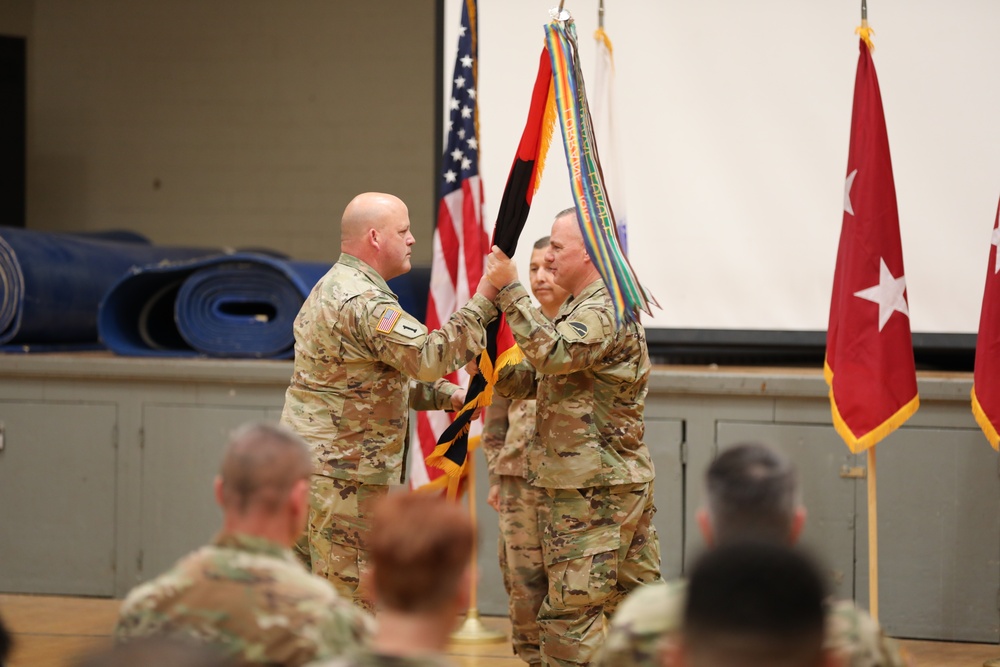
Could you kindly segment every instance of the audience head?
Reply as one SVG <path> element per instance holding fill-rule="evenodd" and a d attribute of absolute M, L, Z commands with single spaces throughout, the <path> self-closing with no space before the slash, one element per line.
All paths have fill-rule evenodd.
<path fill-rule="evenodd" d="M 109 649 L 91 654 L 75 663 L 76 667 L 236 667 L 236 662 L 205 645 L 191 643 L 174 638 L 161 637 L 139 638 Z"/>
<path fill-rule="evenodd" d="M 232 433 L 224 453 L 219 473 L 215 480 L 216 499 L 222 508 L 229 528 L 238 528 L 266 523 L 279 528 L 281 542 L 291 544 L 303 530 L 308 512 L 309 480 L 312 468 L 310 452 L 304 441 L 294 432 L 280 425 L 262 422 L 244 425 Z"/>
<path fill-rule="evenodd" d="M 546 236 L 536 241 L 531 254 L 529 268 L 529 280 L 532 293 L 541 305 L 541 309 L 551 320 L 569 295 L 566 290 L 555 284 L 553 276 L 545 259 L 549 249 L 550 237 Z"/>
<path fill-rule="evenodd" d="M 459 611 L 467 592 L 469 563 L 474 541 L 474 531 L 468 514 L 458 505 L 434 494 L 414 493 L 395 493 L 386 497 L 376 506 L 368 547 L 373 569 L 373 586 L 376 600 L 383 610 L 405 615 L 446 615 L 450 620 Z"/>
<path fill-rule="evenodd" d="M 371 192 L 358 195 L 348 205 L 343 214 L 341 224 L 341 250 L 362 260 L 378 272 L 384 280 L 388 280 L 408 272 L 410 267 L 411 246 L 416 242 L 411 233 L 407 207 L 399 198 L 388 194 Z"/>
<path fill-rule="evenodd" d="M 706 473 L 706 508 L 699 511 L 697 516 L 707 544 L 722 544 L 746 538 L 791 543 L 797 540 L 805 519 L 805 510 L 798 502 L 796 471 L 790 461 L 776 451 L 758 443 L 741 443 L 726 449 L 711 463 Z"/>
<path fill-rule="evenodd" d="M 545 256 L 549 269 L 553 275 L 555 284 L 575 295 L 600 276 L 585 247 L 583 237 L 579 227 L 578 218 L 575 208 L 567 208 L 556 215 L 551 231 L 549 249 Z"/>
<path fill-rule="evenodd" d="M 823 651 L 825 611 L 824 606 L 825 592 L 822 576 L 815 564 L 790 546 L 767 542 L 742 542 L 720 546 L 707 552 L 696 563 L 689 578 L 681 638 L 665 653 L 665 662 L 688 667 L 820 667 L 831 657 Z"/>

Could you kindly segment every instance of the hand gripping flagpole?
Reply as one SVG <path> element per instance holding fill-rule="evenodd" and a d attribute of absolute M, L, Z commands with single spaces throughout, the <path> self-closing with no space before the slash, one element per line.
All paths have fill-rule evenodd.
<path fill-rule="evenodd" d="M 470 560 L 470 590 L 469 607 L 465 620 L 457 631 L 452 633 L 450 637 L 452 642 L 462 644 L 481 644 L 501 642 L 507 639 L 506 633 L 489 629 L 482 623 L 477 606 L 478 580 L 477 560 L 478 556 L 477 540 L 474 539 Z M 470 451 L 467 466 L 467 494 L 469 505 L 470 520 L 475 530 L 478 534 L 478 527 L 476 505 L 476 491 L 474 457 Z"/>

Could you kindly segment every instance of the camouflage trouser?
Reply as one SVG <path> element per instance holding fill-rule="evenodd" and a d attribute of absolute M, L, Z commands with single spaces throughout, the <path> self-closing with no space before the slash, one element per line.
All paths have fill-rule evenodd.
<path fill-rule="evenodd" d="M 547 589 L 547 581 L 542 556 L 538 519 L 538 508 L 545 494 L 543 490 L 531 485 L 522 477 L 504 475 L 499 478 L 499 515 L 500 533 L 498 541 L 500 568 L 508 595 L 513 647 L 515 654 L 527 663 L 536 664 L 540 662 L 539 635 L 537 616 Z"/>
<path fill-rule="evenodd" d="M 603 639 L 604 616 L 613 612 L 624 595 L 640 584 L 660 579 L 660 556 L 658 540 L 652 519 L 655 509 L 653 502 L 653 485 L 649 483 L 575 489 L 548 489 L 539 508 L 540 523 L 543 527 L 542 547 L 548 578 L 548 592 L 538 615 L 543 663 L 549 665 L 569 665 L 586 664 L 592 661 Z"/>
<path fill-rule="evenodd" d="M 367 484 L 317 475 L 311 477 L 310 509 L 307 530 L 310 568 L 312 572 L 329 580 L 343 597 L 352 599 L 355 604 L 370 613 L 375 613 L 371 593 L 365 589 L 365 575 L 369 569 L 369 559 L 364 541 L 370 526 L 373 505 L 388 493 L 388 486 Z"/>

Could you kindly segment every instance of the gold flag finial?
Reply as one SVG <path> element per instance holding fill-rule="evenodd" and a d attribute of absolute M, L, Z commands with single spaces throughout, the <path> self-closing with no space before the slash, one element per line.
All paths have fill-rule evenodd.
<path fill-rule="evenodd" d="M 874 30 L 868 25 L 867 14 L 867 4 L 866 0 L 862 0 L 861 5 L 861 25 L 855 30 L 855 34 L 858 34 L 868 47 L 870 52 L 874 52 L 874 45 L 870 36 L 874 34 Z"/>

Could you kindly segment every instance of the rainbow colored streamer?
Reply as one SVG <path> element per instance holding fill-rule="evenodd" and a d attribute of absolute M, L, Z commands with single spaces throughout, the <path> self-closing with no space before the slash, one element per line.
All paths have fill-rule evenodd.
<path fill-rule="evenodd" d="M 547 51 L 550 55 L 558 116 L 563 138 L 575 206 L 586 249 L 599 272 L 614 302 L 616 319 L 619 324 L 624 320 L 639 321 L 639 311 L 650 313 L 651 304 L 659 306 L 652 294 L 640 283 L 620 244 L 613 212 L 609 204 L 598 154 L 579 58 L 575 24 L 571 18 L 565 21 L 554 21 L 545 27 Z"/>

